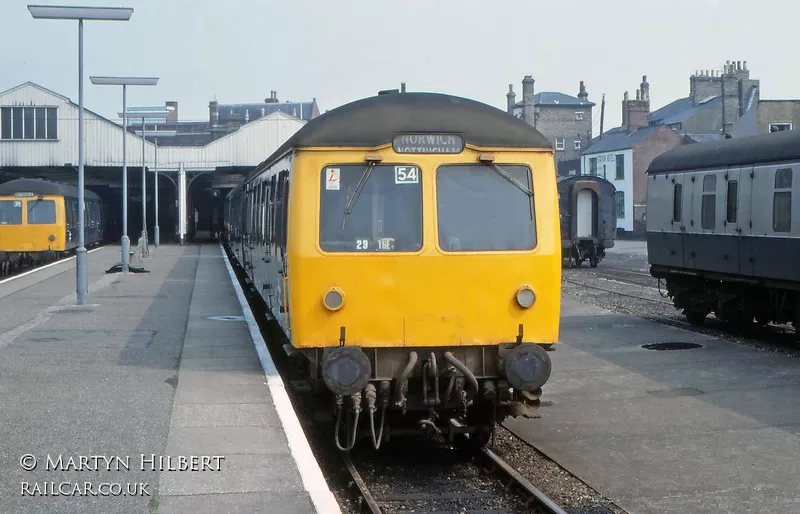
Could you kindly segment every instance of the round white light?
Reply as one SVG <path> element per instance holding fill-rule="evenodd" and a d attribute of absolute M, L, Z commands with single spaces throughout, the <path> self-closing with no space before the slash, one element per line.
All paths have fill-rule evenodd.
<path fill-rule="evenodd" d="M 326 308 L 332 311 L 335 311 L 341 308 L 344 300 L 342 292 L 339 289 L 335 288 L 330 290 L 326 293 L 324 297 L 323 302 Z"/>
<path fill-rule="evenodd" d="M 535 300 L 535 295 L 532 289 L 526 287 L 519 289 L 516 295 L 516 300 L 519 306 L 523 308 L 530 308 L 534 304 Z"/>

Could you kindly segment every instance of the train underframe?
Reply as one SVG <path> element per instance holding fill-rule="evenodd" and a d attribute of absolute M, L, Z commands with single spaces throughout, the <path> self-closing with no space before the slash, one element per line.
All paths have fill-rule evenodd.
<path fill-rule="evenodd" d="M 745 282 L 673 273 L 654 269 L 650 274 L 665 281 L 668 296 L 672 299 L 676 308 L 682 310 L 688 321 L 694 325 L 702 325 L 706 317 L 713 312 L 717 318 L 733 324 L 744 327 L 755 322 L 762 325 L 771 323 L 780 324 L 793 324 L 796 331 L 800 324 L 800 284 L 792 286 L 788 285 L 784 286 L 750 282 Z"/>
<path fill-rule="evenodd" d="M 584 261 L 588 261 L 591 267 L 597 267 L 599 263 L 605 256 L 605 250 L 596 240 L 587 238 L 578 240 L 568 247 L 564 247 L 563 256 L 569 263 L 575 267 L 580 267 Z"/>
<path fill-rule="evenodd" d="M 376 450 L 392 436 L 421 432 L 437 438 L 445 438 L 456 445 L 477 448 L 488 442 L 496 424 L 509 417 L 535 417 L 541 401 L 542 386 L 549 376 L 551 368 L 549 356 L 542 346 L 526 343 L 514 343 L 495 346 L 392 348 L 367 348 L 345 347 L 305 350 L 300 352 L 309 372 L 316 408 L 315 419 L 322 423 L 333 423 L 336 446 L 343 451 L 351 450 L 358 440 L 368 439 Z M 333 364 L 342 352 L 350 352 L 352 357 L 346 365 Z"/>
<path fill-rule="evenodd" d="M 53 262 L 66 256 L 68 252 L 58 252 L 50 250 L 45 251 L 25 252 L 10 252 L 0 251 L 0 277 L 7 276 L 26 268 L 32 268 L 43 264 L 47 264 Z"/>

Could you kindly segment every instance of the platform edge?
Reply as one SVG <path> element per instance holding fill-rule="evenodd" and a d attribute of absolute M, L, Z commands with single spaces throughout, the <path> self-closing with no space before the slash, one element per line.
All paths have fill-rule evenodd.
<path fill-rule="evenodd" d="M 267 385 L 280 420 L 282 429 L 287 439 L 291 455 L 297 466 L 305 489 L 310 496 L 316 510 L 320 514 L 341 514 L 341 509 L 327 484 L 317 461 L 312 451 L 286 391 L 284 382 L 278 373 L 261 334 L 259 328 L 234 272 L 226 252 L 220 242 L 219 247 L 246 321 L 252 341 L 267 381 Z"/>

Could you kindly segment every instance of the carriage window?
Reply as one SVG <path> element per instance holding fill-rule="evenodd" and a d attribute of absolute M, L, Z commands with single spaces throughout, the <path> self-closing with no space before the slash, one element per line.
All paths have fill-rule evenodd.
<path fill-rule="evenodd" d="M 536 244 L 535 216 L 532 211 L 531 198 L 492 169 L 481 165 L 452 165 L 439 167 L 436 174 L 439 244 L 442 249 L 448 251 L 487 251 L 532 250 Z M 533 189 L 531 172 L 529 168 L 519 165 L 498 165 L 506 172 L 529 190 Z"/>
<path fill-rule="evenodd" d="M 27 224 L 53 224 L 56 222 L 55 207 L 55 202 L 52 200 L 28 200 L 27 205 Z"/>
<path fill-rule="evenodd" d="M 703 191 L 701 205 L 701 225 L 702 229 L 714 230 L 715 226 L 716 184 L 716 175 L 706 175 L 703 180 Z"/>
<path fill-rule="evenodd" d="M 20 225 L 22 222 L 22 200 L 0 200 L 0 225 Z"/>
<path fill-rule="evenodd" d="M 727 189 L 727 203 L 726 201 L 727 208 L 726 219 L 728 223 L 737 223 L 738 195 L 738 181 L 729 181 Z"/>
<path fill-rule="evenodd" d="M 682 216 L 682 184 L 678 183 L 674 185 L 673 208 L 673 222 L 681 222 Z"/>
<path fill-rule="evenodd" d="M 320 246 L 322 250 L 332 252 L 414 252 L 422 248 L 422 214 L 421 169 L 412 165 L 375 165 L 369 175 L 365 175 L 367 164 L 328 166 L 322 169 L 320 179 L 321 194 L 320 217 Z M 354 198 L 359 182 L 363 185 L 360 195 Z M 351 213 L 345 216 L 345 210 L 349 200 Z"/>
<path fill-rule="evenodd" d="M 777 170 L 775 177 L 775 191 L 773 197 L 773 230 L 776 232 L 791 232 L 791 206 L 792 200 L 791 196 L 792 174 L 792 169 L 787 168 Z"/>

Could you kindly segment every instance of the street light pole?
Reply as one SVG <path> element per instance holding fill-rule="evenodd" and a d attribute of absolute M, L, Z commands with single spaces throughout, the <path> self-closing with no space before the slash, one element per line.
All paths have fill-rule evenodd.
<path fill-rule="evenodd" d="M 145 123 L 146 119 L 142 116 L 142 218 L 142 233 L 144 253 L 146 256 L 147 252 L 146 207 L 146 182 L 145 159 L 145 138 L 144 134 L 145 130 Z"/>
<path fill-rule="evenodd" d="M 28 9 L 34 19 L 78 20 L 79 84 L 78 180 L 78 248 L 76 252 L 76 293 L 78 305 L 85 305 L 88 287 L 87 260 L 84 229 L 85 225 L 84 162 L 85 158 L 83 88 L 83 20 L 128 21 L 133 13 L 133 8 L 54 6 L 28 5 Z"/>
<path fill-rule="evenodd" d="M 131 116 L 127 109 L 127 85 L 140 86 L 146 85 L 150 86 L 157 85 L 159 77 L 119 77 L 91 76 L 90 79 L 94 85 L 122 85 L 123 91 L 123 112 L 119 114 L 122 118 L 123 134 L 122 179 L 122 226 L 121 249 L 121 264 L 123 273 L 129 273 L 129 267 L 130 241 L 128 234 L 128 186 L 127 163 L 127 141 L 128 137 L 127 122 Z"/>
<path fill-rule="evenodd" d="M 123 84 L 123 153 L 122 176 L 122 201 L 123 205 L 122 210 L 122 228 L 121 251 L 121 270 L 123 274 L 129 272 L 129 255 L 130 241 L 128 235 L 128 208 L 127 204 L 128 194 L 127 163 L 127 117 L 125 114 L 127 110 L 127 101 L 126 92 L 127 84 Z"/>
<path fill-rule="evenodd" d="M 156 137 L 154 141 L 155 142 L 154 167 L 155 176 L 154 191 L 154 210 L 155 214 L 154 237 L 154 244 L 157 249 L 159 246 L 159 206 L 158 204 L 159 200 L 158 196 L 159 182 L 157 154 L 158 150 L 158 138 Z"/>
<path fill-rule="evenodd" d="M 85 247 L 85 236 L 84 232 L 85 222 L 84 166 L 85 155 L 84 124 L 83 89 L 83 19 L 79 19 L 79 88 L 79 132 L 78 136 L 79 146 L 78 204 L 78 229 L 79 235 L 76 253 L 76 283 L 77 305 L 85 305 L 85 298 L 88 288 L 87 265 L 87 251 Z"/>

